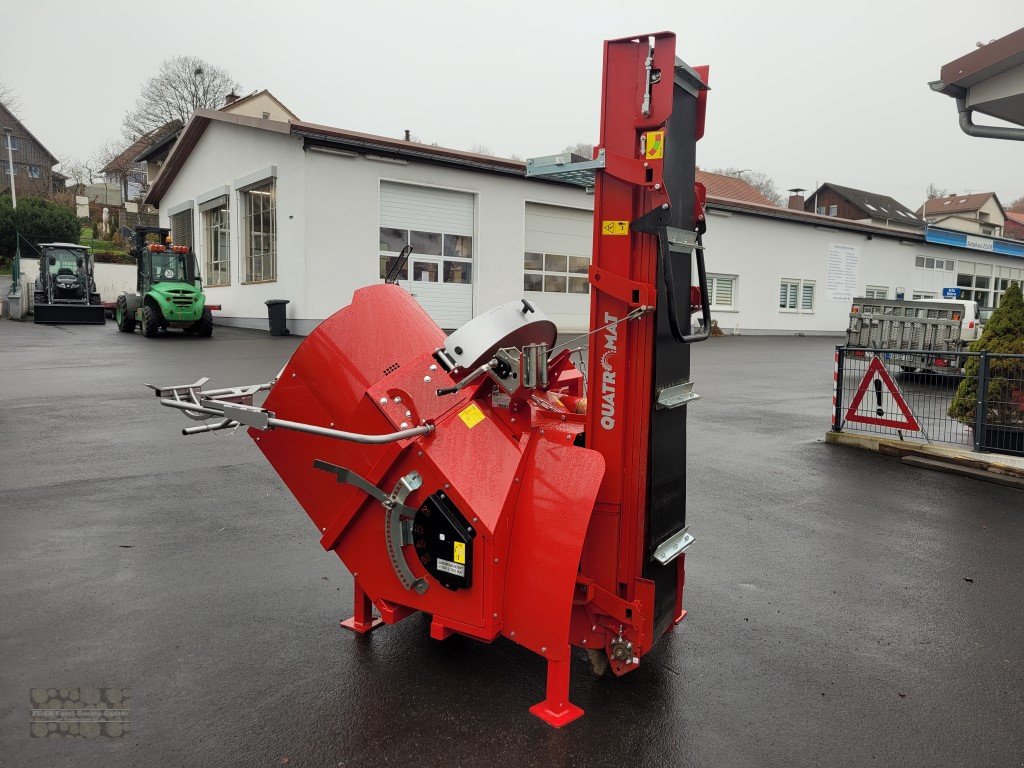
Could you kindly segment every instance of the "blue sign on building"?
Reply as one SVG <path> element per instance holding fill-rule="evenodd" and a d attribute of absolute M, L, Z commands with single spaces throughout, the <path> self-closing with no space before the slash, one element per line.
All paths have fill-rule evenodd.
<path fill-rule="evenodd" d="M 945 287 L 942 294 L 944 299 L 954 299 L 959 298 L 960 289 L 956 287 Z"/>

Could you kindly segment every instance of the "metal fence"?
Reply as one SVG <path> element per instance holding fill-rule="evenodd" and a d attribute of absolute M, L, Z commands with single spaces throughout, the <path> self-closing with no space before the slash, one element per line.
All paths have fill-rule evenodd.
<path fill-rule="evenodd" d="M 946 354 L 925 350 L 891 350 L 837 346 L 835 356 L 832 430 L 867 432 L 882 435 L 958 445 L 978 451 L 1024 456 L 1024 355 L 961 352 Z"/>

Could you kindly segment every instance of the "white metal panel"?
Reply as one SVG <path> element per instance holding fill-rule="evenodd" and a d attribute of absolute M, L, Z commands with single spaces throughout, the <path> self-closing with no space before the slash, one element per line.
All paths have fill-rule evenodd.
<path fill-rule="evenodd" d="M 411 293 L 440 327 L 447 330 L 457 329 L 472 318 L 472 285 L 427 282 L 399 281 L 399 284 Z"/>
<path fill-rule="evenodd" d="M 474 255 L 477 251 L 474 227 L 474 194 L 409 184 L 381 181 L 379 223 L 383 227 L 474 237 Z M 437 264 L 438 282 L 414 281 L 400 281 L 401 285 L 411 293 L 440 327 L 447 330 L 456 329 L 473 318 L 473 285 L 443 282 L 443 257 L 431 257 L 422 259 Z M 411 261 L 408 272 L 413 273 Z"/>
<path fill-rule="evenodd" d="M 525 247 L 526 251 L 584 256 L 591 257 L 592 247 L 593 216 L 592 212 L 565 207 L 530 203 L 526 203 L 526 222 Z"/>
<path fill-rule="evenodd" d="M 467 193 L 421 186 L 382 181 L 380 188 L 380 226 L 457 235 L 474 235 L 474 195 Z"/>

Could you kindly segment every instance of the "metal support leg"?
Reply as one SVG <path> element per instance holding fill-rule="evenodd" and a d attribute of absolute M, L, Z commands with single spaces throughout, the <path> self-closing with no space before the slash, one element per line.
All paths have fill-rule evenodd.
<path fill-rule="evenodd" d="M 547 661 L 547 675 L 546 696 L 544 700 L 530 708 L 530 712 L 554 727 L 561 727 L 575 720 L 584 714 L 583 710 L 569 701 L 570 661 L 570 648 L 567 646 L 564 652 L 564 659 Z"/>
<path fill-rule="evenodd" d="M 373 603 L 356 581 L 354 587 L 354 615 L 350 618 L 339 622 L 340 626 L 361 634 L 367 633 L 384 622 L 381 618 L 373 616 Z"/>

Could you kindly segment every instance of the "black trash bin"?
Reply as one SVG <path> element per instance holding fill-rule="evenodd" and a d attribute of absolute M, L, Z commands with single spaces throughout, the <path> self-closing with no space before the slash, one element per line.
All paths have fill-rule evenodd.
<path fill-rule="evenodd" d="M 280 299 L 271 299 L 264 301 L 268 308 L 269 331 L 272 336 L 287 336 L 291 334 L 287 327 L 286 306 L 290 300 Z"/>

